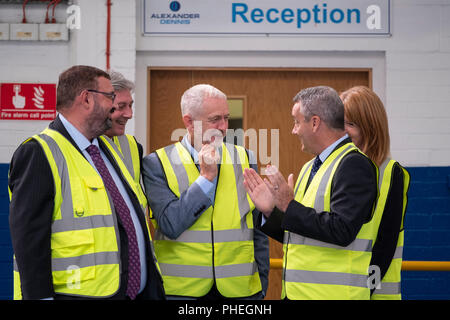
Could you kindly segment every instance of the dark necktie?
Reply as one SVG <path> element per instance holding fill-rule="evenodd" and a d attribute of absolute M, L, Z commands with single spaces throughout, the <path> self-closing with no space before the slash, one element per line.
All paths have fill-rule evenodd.
<path fill-rule="evenodd" d="M 115 209 L 126 232 L 128 240 L 128 281 L 126 294 L 132 299 L 135 299 L 140 287 L 140 272 L 141 274 L 140 266 L 139 251 L 137 241 L 136 233 L 129 209 L 118 189 L 100 154 L 99 149 L 94 145 L 90 145 L 86 150 L 91 157 L 113 201 Z"/>
<path fill-rule="evenodd" d="M 310 174 L 310 178 L 308 179 L 312 180 L 312 179 L 315 175 L 319 169 L 322 164 L 322 162 L 319 157 L 320 156 L 316 156 L 316 157 L 312 166 L 311 172 Z"/>

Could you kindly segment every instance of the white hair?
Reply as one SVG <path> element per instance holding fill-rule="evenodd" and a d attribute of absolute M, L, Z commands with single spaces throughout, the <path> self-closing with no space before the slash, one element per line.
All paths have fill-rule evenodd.
<path fill-rule="evenodd" d="M 120 73 L 116 71 L 111 70 L 107 73 L 109 74 L 111 79 L 111 83 L 115 91 L 128 90 L 132 92 L 134 91 L 134 83 L 131 81 L 127 79 Z"/>
<path fill-rule="evenodd" d="M 226 95 L 218 89 L 208 84 L 198 84 L 186 90 L 182 96 L 181 101 L 181 110 L 182 116 L 187 114 L 194 115 L 198 115 L 202 108 L 204 99 L 208 97 L 213 98 L 218 98 L 227 99 Z"/>

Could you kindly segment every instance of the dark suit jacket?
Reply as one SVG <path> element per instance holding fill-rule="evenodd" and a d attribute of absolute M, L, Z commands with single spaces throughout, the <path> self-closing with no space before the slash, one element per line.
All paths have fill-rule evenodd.
<path fill-rule="evenodd" d="M 362 225 L 370 220 L 372 216 L 372 211 L 377 195 L 377 178 L 375 165 L 366 157 L 355 151 L 347 154 L 340 163 L 333 178 L 331 190 L 331 203 L 330 212 L 317 212 L 312 208 L 306 207 L 293 199 L 284 214 L 276 208 L 270 217 L 262 227 L 263 231 L 278 241 L 282 243 L 285 230 L 321 241 L 342 246 L 346 246 L 353 242 Z M 345 139 L 335 149 L 352 140 Z"/>
<path fill-rule="evenodd" d="M 387 198 L 384 211 L 381 219 L 376 241 L 372 251 L 371 265 L 376 265 L 380 267 L 381 279 L 383 279 L 392 261 L 397 247 L 397 243 L 401 227 L 403 216 L 404 187 L 405 179 L 403 172 L 400 166 L 396 164 L 393 169 L 391 185 Z M 373 294 L 375 288 L 370 290 Z"/>
<path fill-rule="evenodd" d="M 23 299 L 39 299 L 51 297 L 60 298 L 66 298 L 66 296 L 56 295 L 53 289 L 53 285 L 51 269 L 51 251 L 50 244 L 52 216 L 54 204 L 54 183 L 50 167 L 43 150 L 37 141 L 32 140 L 20 146 L 15 152 L 11 161 L 10 168 L 9 186 L 12 192 L 12 197 L 10 205 L 10 226 L 12 242 L 17 264 L 20 272 Z M 150 245 L 147 240 L 147 285 L 139 297 L 145 299 L 165 299 L 161 276 L 157 270 L 150 251 Z M 128 274 L 128 245 L 125 231 L 118 218 L 119 223 L 120 245 L 120 253 L 122 264 L 120 290 L 110 299 L 124 299 Z M 100 146 L 118 173 L 129 195 L 140 221 L 145 238 L 149 240 L 145 221 L 145 216 L 140 207 L 138 199 L 129 187 L 112 156 L 99 139 Z M 62 123 L 58 116 L 54 121 L 50 123 L 49 127 L 59 132 L 77 147 Z"/>

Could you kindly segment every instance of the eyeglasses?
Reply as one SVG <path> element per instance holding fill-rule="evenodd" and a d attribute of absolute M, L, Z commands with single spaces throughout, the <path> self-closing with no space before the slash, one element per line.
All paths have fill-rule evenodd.
<path fill-rule="evenodd" d="M 218 116 L 212 117 L 207 119 L 206 121 L 212 124 L 216 124 L 220 122 L 222 119 L 226 122 L 230 121 L 229 120 L 229 115 L 224 115 L 226 116 Z"/>
<path fill-rule="evenodd" d="M 116 94 L 113 92 L 104 92 L 92 89 L 87 89 L 88 92 L 100 93 L 101 94 L 108 97 L 113 103 L 116 97 Z"/>

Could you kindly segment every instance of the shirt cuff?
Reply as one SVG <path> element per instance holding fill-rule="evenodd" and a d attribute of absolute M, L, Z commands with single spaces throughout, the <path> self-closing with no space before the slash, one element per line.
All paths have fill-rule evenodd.
<path fill-rule="evenodd" d="M 203 176 L 199 176 L 196 180 L 195 183 L 199 184 L 198 185 L 205 194 L 207 196 L 211 199 L 213 197 L 214 187 L 214 183 L 210 181 L 204 177 Z"/>

